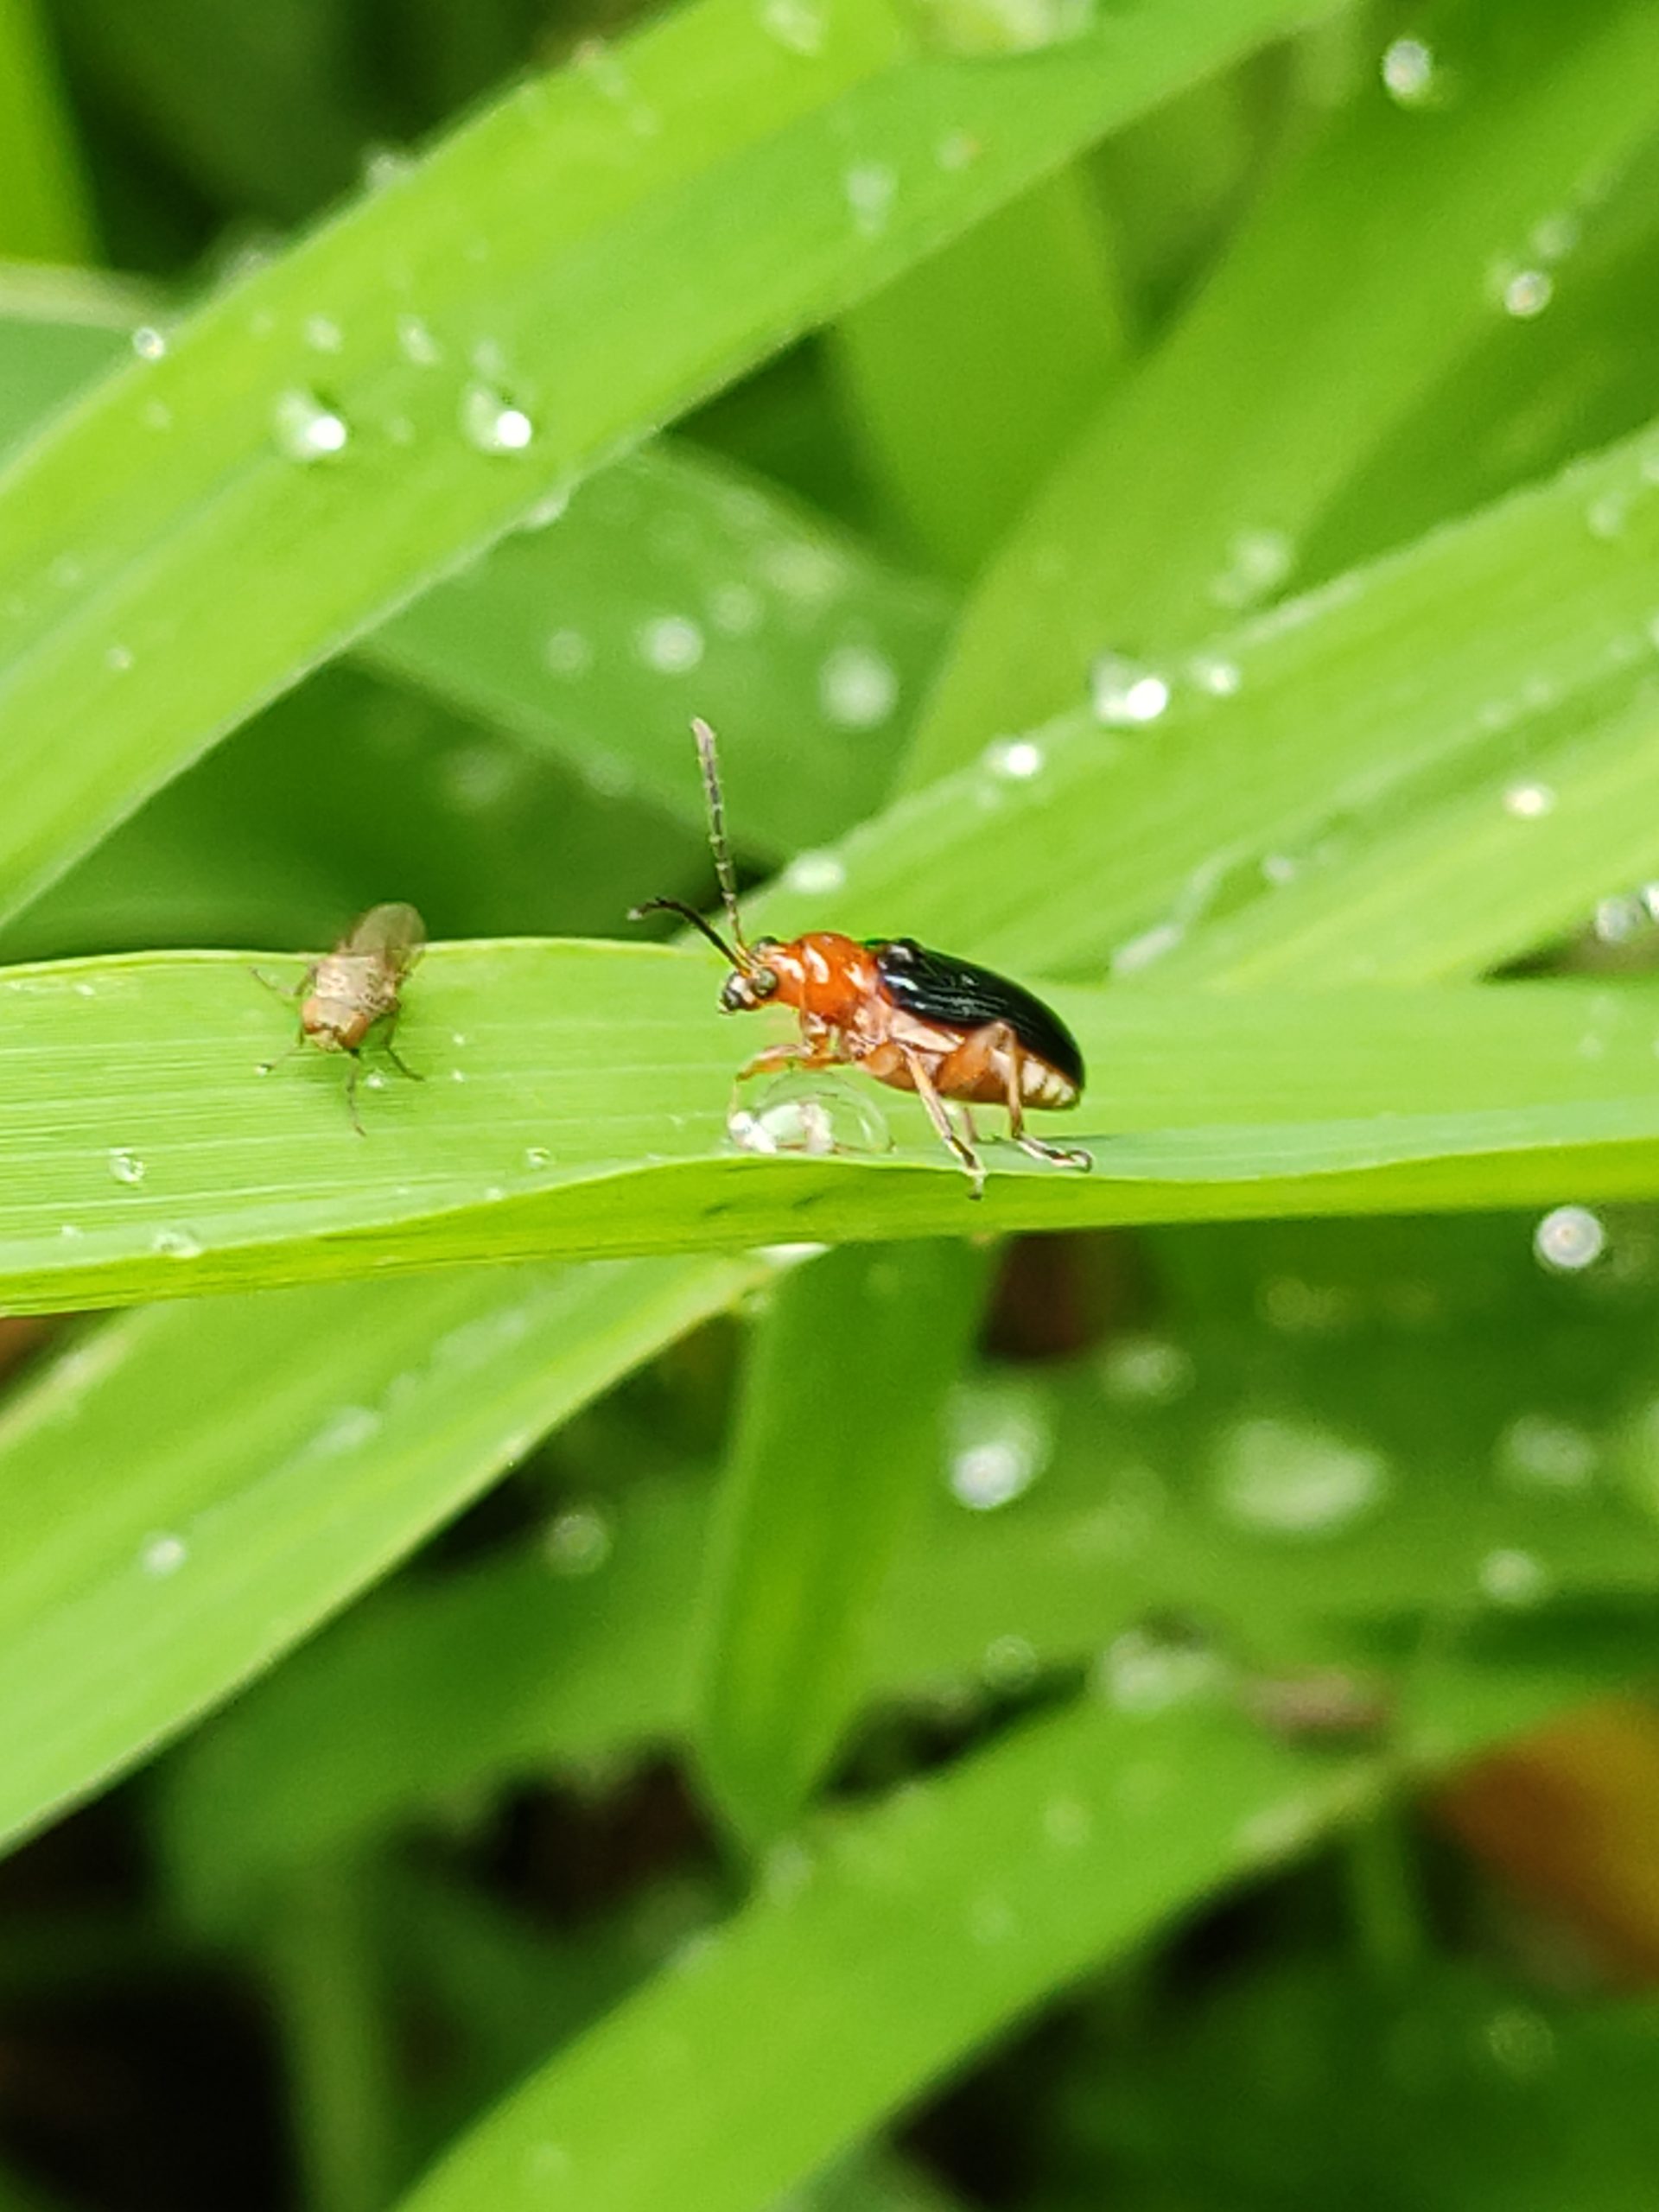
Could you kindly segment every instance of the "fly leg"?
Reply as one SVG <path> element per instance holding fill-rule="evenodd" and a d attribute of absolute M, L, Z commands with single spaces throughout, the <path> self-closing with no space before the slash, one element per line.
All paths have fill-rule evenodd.
<path fill-rule="evenodd" d="M 1033 1158 L 1087 1172 L 1093 1166 L 1092 1156 L 1086 1150 L 1053 1146 L 1029 1135 L 1024 1123 L 1023 1072 L 1027 1054 L 1010 1025 L 995 1021 L 969 1033 L 953 1051 L 941 1070 L 942 1087 L 972 1090 L 986 1076 L 996 1080 L 1000 1056 L 1005 1103 L 1009 1115 L 1009 1140 Z"/>
<path fill-rule="evenodd" d="M 970 1197 L 976 1200 L 982 1198 L 986 1178 L 985 1167 L 971 1145 L 956 1131 L 939 1090 L 922 1058 L 900 1046 L 906 1069 L 936 1131 L 970 1179 Z"/>
<path fill-rule="evenodd" d="M 361 1069 L 360 1050 L 350 1049 L 346 1093 L 353 1128 L 359 1136 L 365 1136 L 366 1133 L 360 1118 L 357 1100 L 357 1089 Z"/>
<path fill-rule="evenodd" d="M 257 1064 L 257 1071 L 261 1076 L 267 1075 L 305 1049 L 308 1041 L 305 1030 L 302 1027 L 293 1045 L 273 1060 Z"/>
<path fill-rule="evenodd" d="M 423 1082 L 423 1074 L 410 1068 L 402 1058 L 395 1048 L 395 1035 L 397 1025 L 398 1015 L 395 1011 L 387 1020 L 382 1039 L 384 1049 L 392 1065 L 406 1078 L 416 1082 Z"/>

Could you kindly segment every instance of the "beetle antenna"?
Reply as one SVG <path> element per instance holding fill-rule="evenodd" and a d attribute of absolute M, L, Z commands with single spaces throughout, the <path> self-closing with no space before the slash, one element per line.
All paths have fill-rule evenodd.
<path fill-rule="evenodd" d="M 658 896 L 629 909 L 628 919 L 638 920 L 654 912 L 671 912 L 687 920 L 709 941 L 736 969 L 744 970 L 745 963 L 704 918 L 688 904 L 673 898 Z"/>
<path fill-rule="evenodd" d="M 709 820 L 709 840 L 724 905 L 737 955 L 728 954 L 734 966 L 747 972 L 754 964 L 745 937 L 738 904 L 734 872 L 725 829 L 723 798 L 719 773 L 715 734 L 707 721 L 694 717 L 691 725 L 699 755 Z"/>

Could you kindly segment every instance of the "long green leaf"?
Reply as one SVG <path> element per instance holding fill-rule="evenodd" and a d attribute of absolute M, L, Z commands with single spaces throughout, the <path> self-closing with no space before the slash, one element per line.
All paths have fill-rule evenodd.
<path fill-rule="evenodd" d="M 91 257 L 93 227 L 71 122 L 37 0 L 0 0 L 0 255 L 70 264 Z"/>
<path fill-rule="evenodd" d="M 6 1020 L 0 1048 L 0 1297 L 15 1311 L 67 1308 L 461 1261 L 706 1249 L 804 1238 L 839 1242 L 1123 1221 L 1498 1204 L 1650 1192 L 1659 1174 L 1648 995 L 1558 986 L 1247 997 L 1066 993 L 1060 1001 L 1099 1077 L 1076 1135 L 1095 1150 L 1093 1174 L 1047 1167 L 1001 1150 L 982 1206 L 911 1099 L 874 1093 L 900 1146 L 890 1155 L 766 1159 L 736 1154 L 723 1133 L 733 1069 L 747 1042 L 709 1007 L 715 972 L 708 953 L 597 944 L 481 943 L 434 950 L 411 982 L 399 1046 L 419 1084 L 372 1066 L 359 1136 L 347 1117 L 341 1063 L 311 1050 L 260 1076 L 291 1034 L 290 1019 L 238 957 L 157 955 L 13 970 L 0 978 Z"/>
<path fill-rule="evenodd" d="M 179 327 L 162 358 L 136 361 L 0 478 L 0 655 L 9 802 L 0 835 L 0 900 L 17 906 L 252 707 L 622 448 L 813 321 L 840 310 L 1159 96 L 1309 11 L 1309 0 L 1170 0 L 1153 16 L 1113 16 L 1075 44 L 1005 65 L 913 59 L 912 32 L 882 0 L 842 0 L 820 10 L 757 10 L 746 0 L 702 0 L 555 77 L 529 82 L 404 174 Z M 963 165 L 938 156 L 964 137 L 981 150 Z"/>
<path fill-rule="evenodd" d="M 683 1262 L 378 1285 L 374 1298 L 337 1287 L 198 1308 L 183 1329 L 163 1310 L 132 1314 L 69 1352 L 9 1410 L 0 1428 L 0 1479 L 10 1533 L 0 1578 L 0 1835 L 15 1839 L 130 1764 L 309 1631 L 522 1456 L 543 1431 L 753 1283 L 765 1263 Z"/>
<path fill-rule="evenodd" d="M 1534 228 L 1573 207 L 1587 175 L 1615 168 L 1659 118 L 1659 19 L 1639 0 L 1606 0 L 1566 18 L 1547 0 L 1493 9 L 1458 0 L 1412 27 L 1435 57 L 1443 91 L 1405 108 L 1389 99 L 1379 79 L 1269 196 L 1175 336 L 1107 407 L 1057 469 L 975 597 L 908 772 L 918 783 L 957 766 L 992 735 L 1059 709 L 1085 690 L 1090 664 L 1109 651 L 1155 658 L 1198 642 L 1233 607 L 1274 595 L 1293 579 L 1311 524 L 1395 420 L 1468 351 L 1529 270 L 1535 290 L 1513 295 L 1524 308 L 1549 279 L 1529 243 Z M 1306 302 L 1310 270 L 1320 272 L 1317 312 Z"/>
<path fill-rule="evenodd" d="M 763 1847 L 795 1821 L 839 1746 L 864 1688 L 869 1631 L 896 1545 L 944 1461 L 945 1397 L 961 1363 L 985 1286 L 985 1261 L 962 1245 L 920 1243 L 896 1253 L 858 1246 L 831 1253 L 785 1281 L 756 1334 L 711 1557 L 696 1744 L 701 1765 L 719 1808 L 747 1844 Z"/>

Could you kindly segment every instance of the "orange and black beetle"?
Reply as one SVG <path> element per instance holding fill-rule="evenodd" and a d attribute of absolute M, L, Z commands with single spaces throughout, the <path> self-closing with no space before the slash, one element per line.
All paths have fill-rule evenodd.
<path fill-rule="evenodd" d="M 995 973 L 903 938 L 860 941 L 834 931 L 811 931 L 785 942 L 763 937 L 751 944 L 743 935 L 727 838 L 714 733 L 700 720 L 693 724 L 703 773 L 714 854 L 732 940 L 729 944 L 704 918 L 678 899 L 655 899 L 632 910 L 633 918 L 654 911 L 674 911 L 693 924 L 733 966 L 719 1000 L 723 1012 L 746 1011 L 774 1002 L 795 1007 L 801 1021 L 799 1040 L 768 1046 L 741 1069 L 737 1081 L 794 1066 L 809 1070 L 852 1064 L 893 1088 L 918 1093 L 937 1131 L 971 1179 L 971 1196 L 980 1197 L 986 1179 L 969 1109 L 976 1103 L 1006 1107 L 1013 1141 L 1037 1158 L 1084 1170 L 1093 1166 L 1089 1153 L 1049 1146 L 1026 1132 L 1026 1109 L 1065 1109 L 1077 1103 L 1085 1074 L 1078 1046 L 1060 1019 L 1032 993 Z M 964 1128 L 953 1124 L 947 1101 L 961 1106 Z"/>

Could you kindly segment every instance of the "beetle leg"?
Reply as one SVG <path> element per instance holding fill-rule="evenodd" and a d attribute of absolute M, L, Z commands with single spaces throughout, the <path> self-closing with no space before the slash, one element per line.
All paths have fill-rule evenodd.
<path fill-rule="evenodd" d="M 995 1071 L 999 1053 L 1002 1058 L 1005 1103 L 1009 1115 L 1009 1140 L 1029 1155 L 1048 1162 L 1087 1171 L 1093 1167 L 1092 1155 L 1082 1149 L 1058 1147 L 1030 1135 L 1025 1126 L 1023 1096 L 1024 1049 L 1010 1024 L 995 1021 L 969 1033 L 954 1051 L 942 1072 L 947 1088 L 967 1087 L 977 1077 Z"/>
<path fill-rule="evenodd" d="M 982 1198 L 987 1173 L 972 1146 L 959 1135 L 952 1124 L 944 1100 L 924 1060 L 918 1055 L 901 1046 L 905 1064 L 915 1089 L 938 1134 L 970 1179 L 970 1195 L 975 1200 Z"/>
<path fill-rule="evenodd" d="M 809 1071 L 845 1065 L 847 1058 L 837 1039 L 820 1038 L 779 1044 L 765 1048 L 740 1069 L 734 1081 L 739 1085 L 758 1075 L 780 1073 L 787 1068 L 798 1068 Z"/>

